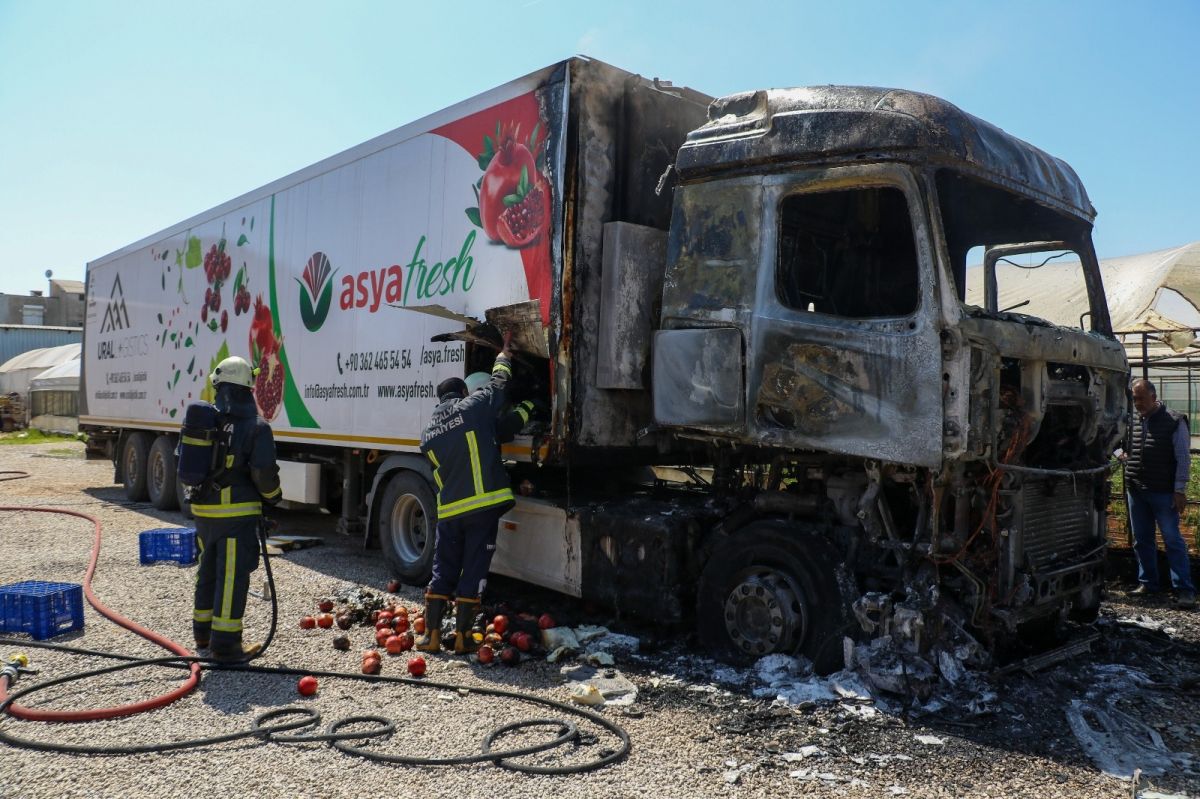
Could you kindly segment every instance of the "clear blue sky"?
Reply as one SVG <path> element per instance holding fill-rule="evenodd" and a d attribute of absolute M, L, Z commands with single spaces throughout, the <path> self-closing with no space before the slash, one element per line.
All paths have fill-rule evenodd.
<path fill-rule="evenodd" d="M 1148 251 L 1200 240 L 1200 102 L 1200 4 L 1191 0 L 1062 2 L 852 2 L 670 0 L 458 2 L 150 1 L 0 0 L 0 291 L 14 293 L 45 288 L 44 272 L 82 280 L 85 263 L 338 151 L 577 52 L 716 95 L 747 89 L 825 83 L 857 83 L 908 88 L 937 94 L 1070 162 L 1081 175 L 1099 212 L 1095 241 L 1101 258 Z"/>

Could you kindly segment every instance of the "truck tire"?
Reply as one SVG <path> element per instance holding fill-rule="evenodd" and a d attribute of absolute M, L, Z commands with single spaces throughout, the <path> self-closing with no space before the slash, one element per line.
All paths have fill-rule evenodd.
<path fill-rule="evenodd" d="M 378 539 L 384 555 L 396 577 L 410 585 L 426 585 L 432 573 L 437 513 L 434 495 L 424 478 L 410 471 L 401 471 L 390 478 L 384 491 L 377 516 Z"/>
<path fill-rule="evenodd" d="M 841 567 L 835 549 L 814 531 L 770 522 L 755 522 L 718 545 L 702 571 L 698 584 L 696 622 L 701 643 L 719 659 L 743 665 L 771 653 L 807 656 L 820 674 L 828 674 L 843 666 L 841 638 L 849 621 L 849 597 L 843 596 L 838 577 Z"/>
<path fill-rule="evenodd" d="M 150 433 L 138 431 L 130 434 L 126 439 L 121 452 L 123 478 L 126 496 L 129 501 L 142 502 L 148 499 L 147 461 L 151 443 Z"/>
<path fill-rule="evenodd" d="M 155 508 L 162 510 L 175 510 L 178 506 L 178 499 L 176 491 L 177 477 L 176 478 L 177 467 L 172 440 L 169 436 L 161 435 L 155 439 L 150 449 L 147 464 L 147 490 L 150 501 Z"/>

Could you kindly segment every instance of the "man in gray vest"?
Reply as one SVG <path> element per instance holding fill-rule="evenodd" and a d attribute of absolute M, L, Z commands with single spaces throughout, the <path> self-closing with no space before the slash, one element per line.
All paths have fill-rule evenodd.
<path fill-rule="evenodd" d="M 1180 516 L 1186 506 L 1186 491 L 1190 466 L 1190 436 L 1186 417 L 1168 408 L 1158 400 L 1153 382 L 1138 378 L 1132 384 L 1133 402 L 1136 412 L 1131 434 L 1131 449 L 1125 463 L 1125 481 L 1130 519 L 1135 541 L 1134 547 L 1139 569 L 1139 587 L 1132 593 L 1151 596 L 1160 590 L 1155 525 L 1161 530 L 1178 607 L 1191 609 L 1195 604 L 1195 591 L 1191 578 L 1188 550 L 1180 531 Z"/>

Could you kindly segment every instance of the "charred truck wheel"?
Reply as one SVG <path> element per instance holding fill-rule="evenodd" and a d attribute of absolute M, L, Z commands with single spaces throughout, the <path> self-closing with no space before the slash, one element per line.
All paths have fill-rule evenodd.
<path fill-rule="evenodd" d="M 812 530 L 774 522 L 756 522 L 732 535 L 715 549 L 701 574 L 698 585 L 697 622 L 701 642 L 720 659 L 736 663 L 747 663 L 769 654 L 803 655 L 812 660 L 818 673 L 829 673 L 841 667 L 843 659 L 841 641 L 850 614 L 838 582 L 839 560 L 833 547 Z"/>
<path fill-rule="evenodd" d="M 436 522 L 436 503 L 432 492 L 424 479 L 412 472 L 401 471 L 389 479 L 380 504 L 377 519 L 379 543 L 396 576 L 404 582 L 413 585 L 424 585 L 431 578 Z"/>
<path fill-rule="evenodd" d="M 177 479 L 176 475 L 177 467 L 172 439 L 168 436 L 160 435 L 155 440 L 149 451 L 147 466 L 147 490 L 150 501 L 155 508 L 162 510 L 175 510 L 178 506 L 178 497 L 176 489 Z"/>
<path fill-rule="evenodd" d="M 151 441 L 149 433 L 138 431 L 130 434 L 125 440 L 121 453 L 121 470 L 127 500 L 137 502 L 149 499 L 148 489 L 147 464 Z"/>

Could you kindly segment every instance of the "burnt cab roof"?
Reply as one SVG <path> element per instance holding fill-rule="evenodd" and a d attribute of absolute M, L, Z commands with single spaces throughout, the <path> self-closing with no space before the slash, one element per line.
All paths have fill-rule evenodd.
<path fill-rule="evenodd" d="M 1096 213 L 1078 176 L 1068 164 L 937 97 L 916 92 L 875 87 L 819 86 L 755 91 L 721 97 L 709 105 L 709 122 L 692 132 L 679 152 L 677 167 L 683 180 L 734 167 L 774 164 L 819 163 L 871 160 L 898 160 L 953 167 L 1030 196 L 1039 201 L 1091 221 Z"/>

